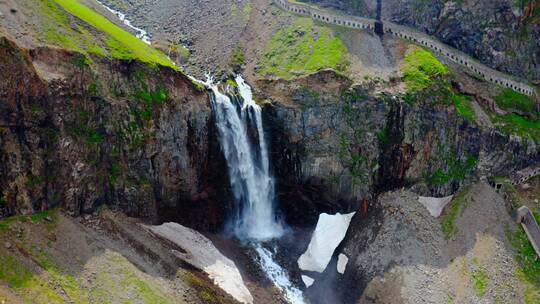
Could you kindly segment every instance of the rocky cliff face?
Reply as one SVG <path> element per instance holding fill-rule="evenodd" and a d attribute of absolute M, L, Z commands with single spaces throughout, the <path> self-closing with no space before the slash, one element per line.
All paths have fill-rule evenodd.
<path fill-rule="evenodd" d="M 7 77 L 1 89 L 2 102 L 1 115 L 1 208 L 3 216 L 18 213 L 29 213 L 61 205 L 75 215 L 92 211 L 102 204 L 116 206 L 131 215 L 156 221 L 173 220 L 204 230 L 220 229 L 228 211 L 226 165 L 216 139 L 207 93 L 196 88 L 186 76 L 167 68 L 154 68 L 134 62 L 87 58 L 77 53 L 50 48 L 22 49 L 3 38 L 0 57 L 3 61 L 2 72 Z M 379 92 L 376 84 L 353 85 L 349 79 L 328 69 L 312 75 L 294 80 L 261 80 L 257 83 L 259 99 L 267 101 L 264 112 L 272 163 L 279 185 L 280 208 L 291 225 L 312 225 L 320 212 L 367 210 L 369 204 L 378 194 L 391 189 L 414 185 L 415 191 L 428 195 L 448 195 L 477 177 L 509 174 L 540 159 L 535 141 L 508 136 L 457 115 L 453 106 L 437 104 L 428 97 L 405 103 L 403 95 Z M 477 101 L 484 97 L 469 92 Z"/>
<path fill-rule="evenodd" d="M 480 127 L 476 122 L 467 120 L 456 113 L 452 106 L 436 104 L 429 98 L 410 103 L 405 102 L 402 96 L 375 92 L 370 85 L 354 86 L 345 78 L 330 71 L 323 71 L 317 74 L 293 81 L 265 80 L 258 83 L 261 98 L 268 102 L 265 108 L 272 160 L 279 183 L 280 204 L 289 222 L 298 225 L 313 224 L 320 212 L 368 211 L 367 201 L 371 202 L 378 194 L 389 190 L 413 185 L 416 192 L 426 195 L 442 196 L 452 194 L 461 186 L 483 176 L 505 175 L 540 159 L 537 147 L 533 141 L 504 135 L 492 129 Z"/>
<path fill-rule="evenodd" d="M 540 14 L 540 1 L 534 0 L 512 1 L 508 0 L 486 1 L 445 1 L 441 0 L 423 1 L 412 0 L 406 1 L 382 0 L 382 18 L 396 23 L 413 27 L 436 37 L 448 44 L 477 58 L 485 64 L 498 70 L 531 80 L 537 83 L 540 79 Z M 364 0 L 360 1 L 352 0 L 333 1 L 321 0 L 305 0 L 309 2 L 344 11 L 349 14 L 365 16 L 372 18 L 376 16 L 376 0 Z"/>
<path fill-rule="evenodd" d="M 0 85 L 0 192 L 2 216 L 18 213 L 29 213 L 61 205 L 75 215 L 92 211 L 104 204 L 120 208 L 128 214 L 156 221 L 160 219 L 177 219 L 204 229 L 214 229 L 220 226 L 224 213 L 222 201 L 213 196 L 222 193 L 223 176 L 213 172 L 222 172 L 219 150 L 212 131 L 211 113 L 207 93 L 199 89 L 184 75 L 167 68 L 155 68 L 132 61 L 109 60 L 98 57 L 88 58 L 77 53 L 45 47 L 28 50 L 22 49 L 3 37 L 0 41 L 0 72 L 4 78 Z"/>

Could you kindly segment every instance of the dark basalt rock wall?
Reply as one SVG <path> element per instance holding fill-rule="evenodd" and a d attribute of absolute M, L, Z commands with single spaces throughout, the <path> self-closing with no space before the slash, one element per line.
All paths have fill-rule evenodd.
<path fill-rule="evenodd" d="M 540 151 L 534 141 L 504 135 L 493 129 L 479 127 L 475 122 L 471 122 L 456 114 L 453 106 L 436 104 L 428 98 L 409 103 L 402 101 L 399 96 L 372 93 L 368 86 L 350 86 L 349 81 L 330 71 L 323 71 L 317 74 L 293 81 L 273 80 L 261 80 L 258 84 L 260 98 L 267 100 L 265 108 L 265 124 L 270 142 L 272 162 L 279 185 L 280 206 L 290 224 L 312 226 L 321 212 L 337 212 L 366 211 L 365 201 L 372 202 L 380 192 L 412 186 L 417 193 L 428 196 L 444 196 L 452 194 L 462 186 L 482 177 L 503 176 L 540 160 Z"/>
<path fill-rule="evenodd" d="M 0 86 L 0 216 L 30 213 L 58 206 L 62 207 L 74 215 L 91 212 L 103 204 L 125 211 L 128 215 L 146 218 L 150 221 L 174 220 L 203 230 L 215 230 L 220 228 L 224 219 L 227 183 L 226 169 L 212 128 L 211 111 L 207 93 L 197 89 L 186 76 L 166 68 L 154 68 L 137 62 L 111 61 L 101 58 L 88 59 L 79 54 L 58 49 L 42 48 L 28 51 L 18 47 L 3 37 L 0 41 L 0 72 L 2 79 Z"/>
<path fill-rule="evenodd" d="M 91 212 L 105 204 L 153 222 L 174 221 L 205 231 L 219 231 L 230 211 L 227 168 L 216 137 L 207 93 L 196 89 L 187 77 L 170 69 L 150 67 L 139 63 L 92 58 L 92 63 L 77 53 L 49 48 L 24 50 L 3 38 L 0 45 L 0 73 L 6 76 L 0 85 L 0 215 L 26 214 L 58 206 L 75 215 Z M 537 144 L 521 138 L 503 135 L 492 129 L 483 129 L 456 114 L 453 106 L 433 104 L 429 98 L 405 104 L 398 95 L 376 93 L 370 85 L 353 85 L 349 79 L 329 69 L 295 80 L 260 80 L 257 84 L 257 98 L 267 101 L 263 111 L 272 167 L 278 182 L 279 208 L 290 225 L 313 226 L 321 212 L 366 212 L 379 193 L 404 186 L 412 186 L 417 193 L 440 196 L 452 194 L 461 186 L 483 176 L 506 175 L 540 160 Z"/>

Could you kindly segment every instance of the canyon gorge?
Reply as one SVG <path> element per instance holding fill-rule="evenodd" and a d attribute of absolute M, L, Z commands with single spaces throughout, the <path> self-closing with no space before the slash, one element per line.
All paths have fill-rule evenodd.
<path fill-rule="evenodd" d="M 0 0 L 0 303 L 540 303 L 540 267 L 533 237 L 516 214 L 526 206 L 533 229 L 540 218 L 540 94 L 540 1 L 460 1 L 380 0 L 382 31 L 377 32 L 377 1 L 193 0 Z"/>

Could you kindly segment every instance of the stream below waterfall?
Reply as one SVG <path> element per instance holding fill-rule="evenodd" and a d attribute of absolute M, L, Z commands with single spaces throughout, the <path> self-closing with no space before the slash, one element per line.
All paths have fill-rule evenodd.
<path fill-rule="evenodd" d="M 274 257 L 276 248 L 266 248 L 264 242 L 281 237 L 287 230 L 275 212 L 275 195 L 274 180 L 270 174 L 268 152 L 265 139 L 260 106 L 256 104 L 253 98 L 251 89 L 239 74 L 235 79 L 240 97 L 232 93 L 224 94 L 220 92 L 217 85 L 213 84 L 210 78 L 205 85 L 212 90 L 211 99 L 213 112 L 219 135 L 219 140 L 227 162 L 231 187 L 234 197 L 234 212 L 229 221 L 228 228 L 239 240 L 249 242 L 257 254 L 256 262 L 266 274 L 269 279 L 278 287 L 289 301 L 294 304 L 300 304 L 304 303 L 302 292 L 296 288 L 289 278 L 286 270 L 279 265 Z M 257 133 L 252 140 L 258 144 L 250 142 L 248 128 L 253 128 Z"/>
<path fill-rule="evenodd" d="M 262 118 L 262 109 L 253 99 L 251 88 L 239 74 L 234 78 L 238 88 L 238 95 L 231 92 L 222 93 L 209 76 L 205 83 L 189 75 L 192 80 L 205 85 L 210 90 L 209 94 L 211 101 L 212 109 L 219 135 L 219 141 L 227 162 L 230 184 L 234 197 L 234 212 L 228 222 L 226 231 L 232 234 L 242 242 L 246 242 L 258 253 L 254 260 L 257 264 L 291 304 L 305 304 L 302 291 L 292 283 L 286 270 L 277 263 L 275 257 L 277 248 L 264 242 L 279 238 L 288 230 L 275 212 L 275 193 L 274 180 L 270 173 L 268 151 L 265 139 Z M 117 17 L 127 26 L 136 31 L 136 36 L 147 44 L 151 44 L 151 36 L 144 30 L 133 25 L 124 13 L 117 11 L 98 1 L 103 6 Z M 251 141 L 248 135 L 248 128 L 253 128 L 256 132 L 256 138 Z"/>

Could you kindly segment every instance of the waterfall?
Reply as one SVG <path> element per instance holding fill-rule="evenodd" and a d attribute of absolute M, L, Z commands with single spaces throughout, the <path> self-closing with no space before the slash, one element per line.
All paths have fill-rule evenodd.
<path fill-rule="evenodd" d="M 270 174 L 268 154 L 262 123 L 261 108 L 254 102 L 250 88 L 241 77 L 237 75 L 236 80 L 240 96 L 227 95 L 220 92 L 217 87 L 210 79 L 206 84 L 211 90 L 211 104 L 219 136 L 219 140 L 227 163 L 231 189 L 234 197 L 234 213 L 230 219 L 229 225 L 232 231 L 239 239 L 247 240 L 263 241 L 282 236 L 284 228 L 275 213 L 274 202 L 274 180 Z M 254 128 L 256 133 L 255 143 L 251 143 L 248 134 L 248 128 Z"/>
<path fill-rule="evenodd" d="M 270 174 L 268 152 L 265 140 L 260 107 L 253 100 L 251 89 L 240 75 L 235 78 L 241 99 L 234 95 L 230 97 L 220 92 L 209 76 L 205 83 L 189 75 L 190 80 L 204 85 L 211 90 L 210 96 L 212 109 L 219 135 L 219 140 L 227 162 L 230 181 L 235 201 L 235 213 L 230 222 L 234 234 L 241 240 L 247 240 L 254 249 L 257 255 L 257 262 L 261 268 L 292 304 L 304 304 L 302 293 L 290 280 L 286 271 L 275 262 L 275 248 L 272 252 L 264 247 L 262 242 L 281 237 L 285 229 L 275 214 L 274 205 L 274 180 Z M 133 26 L 123 13 L 114 10 L 106 6 L 102 2 L 98 1 L 128 26 L 135 30 L 138 38 L 150 45 L 150 36 L 143 30 Z M 257 132 L 257 145 L 249 143 L 248 128 L 254 126 Z"/>
<path fill-rule="evenodd" d="M 234 198 L 235 211 L 230 220 L 229 224 L 233 233 L 240 239 L 247 241 L 254 248 L 257 255 L 256 261 L 269 278 L 283 293 L 290 303 L 297 304 L 304 304 L 302 293 L 290 280 L 286 272 L 275 260 L 275 248 L 271 251 L 264 247 L 263 242 L 280 237 L 284 232 L 284 228 L 277 216 L 274 207 L 275 193 L 274 180 L 270 173 L 268 151 L 264 136 L 261 108 L 254 102 L 251 89 L 240 75 L 235 78 L 240 96 L 222 94 L 210 78 L 205 84 L 211 91 L 211 103 L 216 126 L 219 134 L 219 139 L 227 164 L 230 183 Z M 253 128 L 256 133 L 251 144 L 248 128 Z"/>
<path fill-rule="evenodd" d="M 106 9 L 113 14 L 119 19 L 127 26 L 133 30 L 134 30 L 136 34 L 135 34 L 137 38 L 150 45 L 151 43 L 151 36 L 144 30 L 133 25 L 132 25 L 131 21 L 127 19 L 125 14 L 109 7 L 99 0 L 95 0 Z"/>

